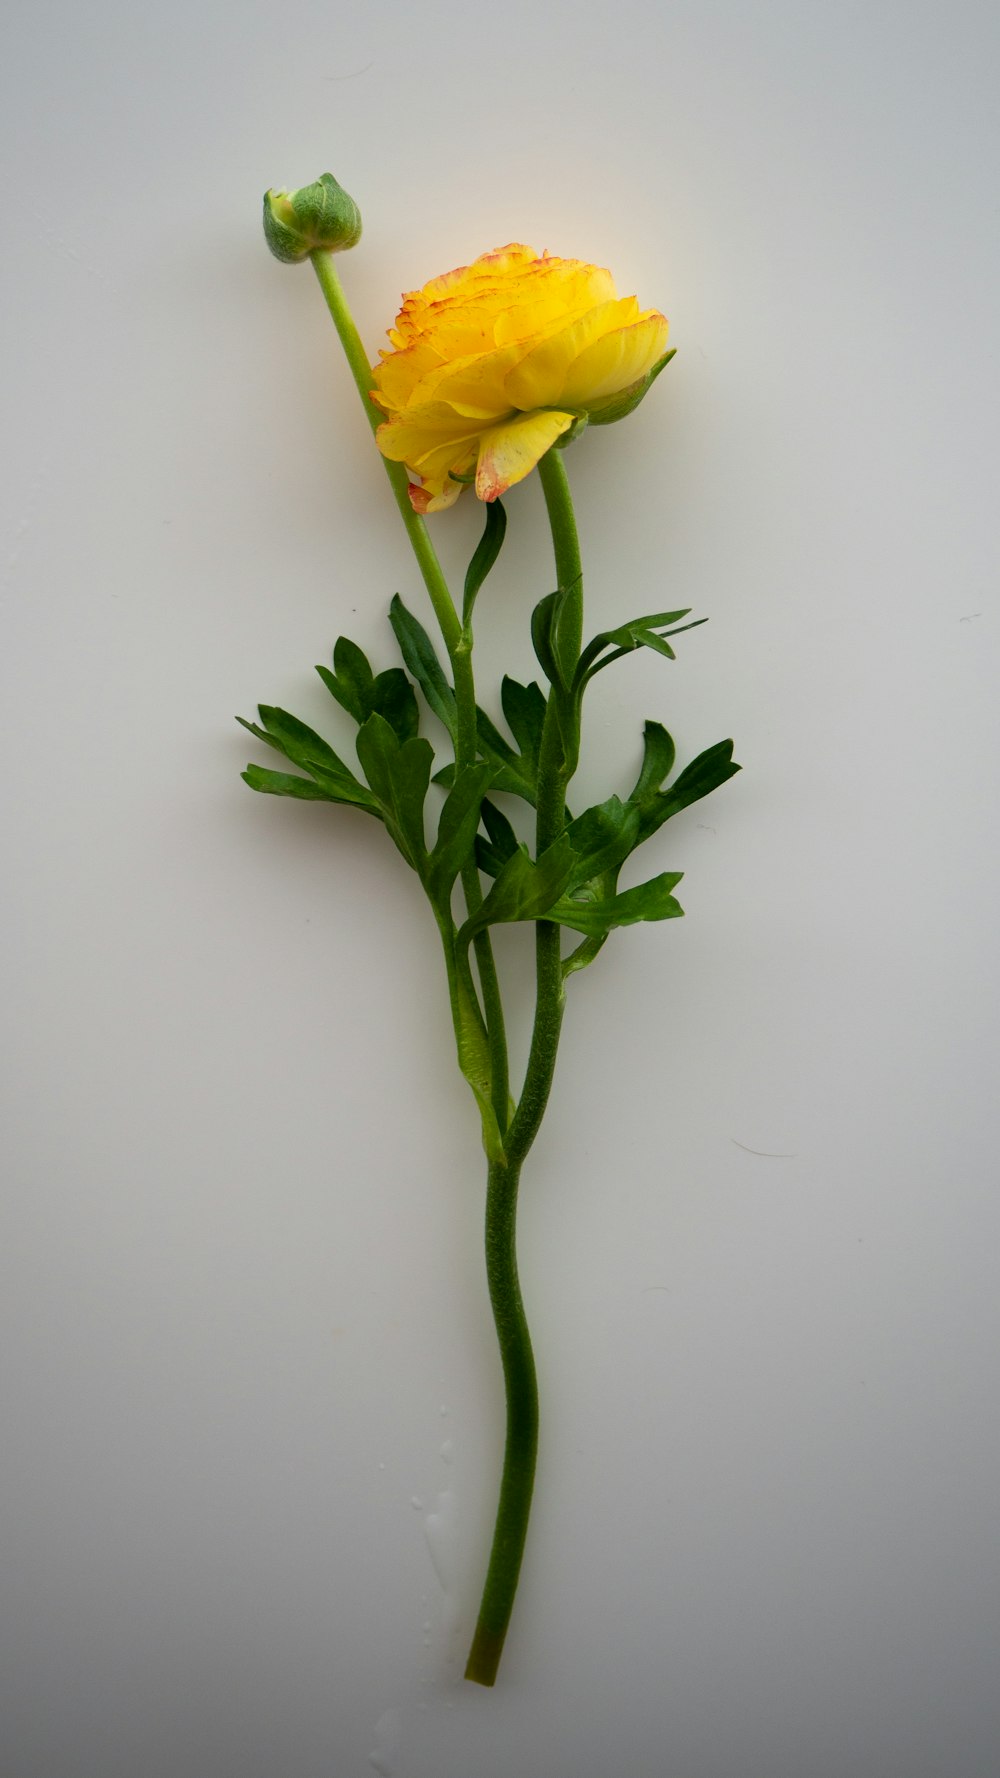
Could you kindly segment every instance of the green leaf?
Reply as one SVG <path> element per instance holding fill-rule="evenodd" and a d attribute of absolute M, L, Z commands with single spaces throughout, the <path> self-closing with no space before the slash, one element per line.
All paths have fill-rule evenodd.
<path fill-rule="evenodd" d="M 384 716 L 401 740 L 409 739 L 419 731 L 419 713 L 413 688 L 401 668 L 389 668 L 373 678 L 368 662 L 362 651 L 346 638 L 339 638 L 334 655 L 337 674 L 318 664 L 316 670 L 333 697 L 361 726 L 374 711 Z"/>
<path fill-rule="evenodd" d="M 657 792 L 673 768 L 676 750 L 672 737 L 660 723 L 648 719 L 644 725 L 643 748 L 643 761 L 639 776 L 628 799 L 630 803 L 641 804 L 653 793 Z"/>
<path fill-rule="evenodd" d="M 349 780 L 353 775 L 349 768 L 322 737 L 291 714 L 277 707 L 260 705 L 259 712 L 263 729 L 241 718 L 236 719 L 249 731 L 297 764 L 308 766 L 312 764 L 319 765 L 332 774 Z"/>
<path fill-rule="evenodd" d="M 578 861 L 568 887 L 574 889 L 610 871 L 616 873 L 639 841 L 641 825 L 640 811 L 613 795 L 605 802 L 585 811 L 568 826 L 567 833 Z"/>
<path fill-rule="evenodd" d="M 379 815 L 374 803 L 361 803 L 358 799 L 338 796 L 312 779 L 273 771 L 251 764 L 240 776 L 254 791 L 304 800 L 320 800 L 332 803 L 355 803 L 367 812 Z"/>
<path fill-rule="evenodd" d="M 489 799 L 484 799 L 481 811 L 482 820 L 489 838 L 479 835 L 476 841 L 476 859 L 480 869 L 495 878 L 506 862 L 518 850 L 518 841 L 512 825 L 496 804 Z"/>
<path fill-rule="evenodd" d="M 506 513 L 500 501 L 496 500 L 485 504 L 485 525 L 482 537 L 473 555 L 465 579 L 463 605 L 463 624 L 467 626 L 470 620 L 474 604 L 479 591 L 498 558 L 505 536 L 507 521 Z"/>
<path fill-rule="evenodd" d="M 522 845 L 507 859 L 480 908 L 466 922 L 459 933 L 459 942 L 467 943 L 476 932 L 492 924 L 535 919 L 545 916 L 566 887 L 573 874 L 576 859 L 569 838 L 564 834 L 535 861 L 530 858 L 526 847 Z"/>
<path fill-rule="evenodd" d="M 650 881 L 609 898 L 577 899 L 565 896 L 547 911 L 546 918 L 578 931 L 590 938 L 602 939 L 614 928 L 645 921 L 654 921 L 682 915 L 683 910 L 670 892 L 681 879 L 682 873 L 664 873 Z"/>
<path fill-rule="evenodd" d="M 483 797 L 492 777 L 493 767 L 488 763 L 463 766 L 456 774 L 454 785 L 446 799 L 440 814 L 436 844 L 428 859 L 426 882 L 430 897 L 440 904 L 446 900 L 463 865 L 473 856 Z"/>
<path fill-rule="evenodd" d="M 263 728 L 240 717 L 238 722 L 252 734 L 308 773 L 326 790 L 331 793 L 331 800 L 356 803 L 377 813 L 376 805 L 350 769 L 318 734 L 289 713 L 276 707 L 259 706 Z"/>
<path fill-rule="evenodd" d="M 411 738 L 402 743 L 384 718 L 376 712 L 371 715 L 359 731 L 357 742 L 358 755 L 369 784 L 381 806 L 386 825 L 402 854 L 417 872 L 423 873 L 426 854 L 423 811 L 433 760 L 433 750 L 427 739 Z"/>
<path fill-rule="evenodd" d="M 542 598 L 531 614 L 531 636 L 535 654 L 550 684 L 558 685 L 564 690 L 568 689 L 563 678 L 554 643 L 554 633 L 562 594 L 559 590 Z"/>
<path fill-rule="evenodd" d="M 707 619 L 694 620 L 691 624 L 682 624 L 678 621 L 689 614 L 688 608 L 678 611 L 655 613 L 633 619 L 622 625 L 597 635 L 581 653 L 574 683 L 579 687 L 609 664 L 640 647 L 647 647 L 671 660 L 677 658 L 664 635 L 674 636 L 705 623 Z"/>
<path fill-rule="evenodd" d="M 707 795 L 741 769 L 732 759 L 733 740 L 725 740 L 704 751 L 691 762 L 668 789 L 645 799 L 641 806 L 641 840 L 648 838 L 667 820 L 684 808 Z"/>
<path fill-rule="evenodd" d="M 528 765 L 533 781 L 537 773 L 537 765 L 547 705 L 546 697 L 535 680 L 524 686 L 507 675 L 502 681 L 501 699 L 504 716 L 519 748 L 522 759 Z"/>
<path fill-rule="evenodd" d="M 429 636 L 396 595 L 390 606 L 390 621 L 406 666 L 420 687 L 429 706 L 454 739 L 457 731 L 457 716 L 455 694 L 442 669 Z"/>
<path fill-rule="evenodd" d="M 536 605 L 531 618 L 531 634 L 534 651 L 550 684 L 565 692 L 570 690 L 577 664 L 570 639 L 561 635 L 561 622 L 570 588 L 560 588 L 545 597 Z"/>
<path fill-rule="evenodd" d="M 416 696 L 410 682 L 401 668 L 389 668 L 379 673 L 374 681 L 371 710 L 367 714 L 376 713 L 382 715 L 402 741 L 411 739 L 417 735 L 419 727 L 419 711 Z"/>
<path fill-rule="evenodd" d="M 334 697 L 360 726 L 372 712 L 373 674 L 367 658 L 359 646 L 348 638 L 341 636 L 336 642 L 333 655 L 334 675 L 323 669 L 321 675 Z"/>
<path fill-rule="evenodd" d="M 645 376 L 625 390 L 597 400 L 587 408 L 589 424 L 598 425 L 613 423 L 625 417 L 636 409 L 664 368 L 676 354 L 676 347 L 667 351 Z"/>

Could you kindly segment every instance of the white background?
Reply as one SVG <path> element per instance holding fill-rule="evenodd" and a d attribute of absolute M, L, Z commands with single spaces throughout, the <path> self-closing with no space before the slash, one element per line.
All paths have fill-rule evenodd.
<path fill-rule="evenodd" d="M 996 939 L 997 14 L 988 1 L 824 5 L 812 0 L 474 6 L 311 3 L 21 4 L 4 66 L 4 477 L 8 1143 L 2 1264 L 2 1769 L 20 1778 L 940 1778 L 991 1778 L 1000 1765 L 997 1356 Z M 311 670 L 345 631 L 390 665 L 389 597 L 427 607 L 313 277 L 270 260 L 259 232 L 260 192 L 331 169 L 359 199 L 366 237 L 341 270 L 373 355 L 403 290 L 510 238 L 612 266 L 621 290 L 669 313 L 678 356 L 640 413 L 569 452 L 587 566 L 590 628 L 674 603 L 711 617 L 668 663 L 643 655 L 595 683 L 579 804 L 630 784 L 645 715 L 669 722 L 683 758 L 732 733 L 744 773 L 661 831 L 643 872 L 683 868 L 686 920 L 623 932 L 572 989 L 560 1076 L 524 1185 L 521 1253 L 543 1392 L 543 1448 L 526 1568 L 497 1690 L 461 1681 L 498 1482 L 502 1405 L 479 1253 L 484 1171 L 475 1115 L 455 1070 L 435 931 L 403 864 L 373 824 L 350 812 L 252 797 L 237 776 L 249 757 L 274 765 L 231 721 L 260 700 L 287 705 L 346 747 L 348 729 Z M 526 616 L 552 579 L 537 477 L 510 496 L 511 542 L 480 603 L 479 674 L 488 704 L 503 669 L 531 675 Z M 480 526 L 471 497 L 434 525 L 448 568 L 461 573 Z M 515 932 L 500 946 L 521 1053 L 530 972 Z"/>

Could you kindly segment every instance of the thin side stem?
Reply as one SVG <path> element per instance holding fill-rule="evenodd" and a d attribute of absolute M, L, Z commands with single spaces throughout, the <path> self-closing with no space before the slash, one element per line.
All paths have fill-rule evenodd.
<path fill-rule="evenodd" d="M 408 476 L 403 465 L 381 457 L 448 652 L 454 679 L 457 709 L 456 766 L 473 763 L 477 756 L 476 703 L 471 654 L 471 636 L 464 631 L 424 519 L 413 510 L 408 491 Z M 509 1112 L 509 1082 L 506 1038 L 501 997 L 489 932 L 478 933 L 474 945 L 491 1059 L 491 1098 L 501 1133 L 506 1129 Z M 377 429 L 382 417 L 370 398 L 374 380 L 365 349 L 355 324 L 331 252 L 317 251 L 310 257 L 373 432 Z M 462 871 L 461 879 L 469 915 L 477 911 L 483 899 L 480 878 L 473 860 Z"/>
<path fill-rule="evenodd" d="M 383 463 L 449 654 L 453 655 L 461 638 L 461 624 L 425 522 L 413 509 L 408 494 L 408 477 L 404 467 L 383 457 Z M 333 254 L 317 250 L 310 257 L 373 432 L 377 429 L 382 417 L 370 398 L 374 383 L 371 369 L 335 267 Z"/>

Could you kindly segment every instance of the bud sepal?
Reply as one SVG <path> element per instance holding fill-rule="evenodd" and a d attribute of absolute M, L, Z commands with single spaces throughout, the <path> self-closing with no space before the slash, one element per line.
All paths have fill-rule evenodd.
<path fill-rule="evenodd" d="M 282 263 L 298 263 L 317 251 L 344 251 L 356 246 L 362 231 L 361 214 L 355 202 L 330 173 L 324 173 L 318 180 L 293 192 L 269 189 L 263 199 L 263 224 L 266 241 L 273 255 Z"/>

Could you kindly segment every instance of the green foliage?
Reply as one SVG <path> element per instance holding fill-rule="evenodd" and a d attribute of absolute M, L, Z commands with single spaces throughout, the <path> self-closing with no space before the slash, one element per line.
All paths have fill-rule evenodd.
<path fill-rule="evenodd" d="M 391 668 L 374 676 L 363 650 L 347 638 L 340 637 L 333 651 L 334 673 L 322 665 L 315 668 L 333 697 L 360 726 L 375 712 L 384 717 L 402 742 L 411 738 L 419 731 L 419 711 L 412 686 L 401 668 Z"/>
<path fill-rule="evenodd" d="M 695 620 L 690 624 L 681 624 L 679 620 L 689 615 L 689 609 L 658 613 L 633 619 L 618 627 L 598 634 L 581 654 L 576 672 L 575 686 L 580 689 L 600 670 L 640 647 L 646 647 L 671 660 L 676 658 L 674 651 L 665 639 L 666 635 L 676 635 L 700 625 L 708 619 Z"/>
<path fill-rule="evenodd" d="M 567 822 L 561 835 L 535 860 L 494 798 L 505 792 L 535 805 L 545 729 L 551 706 L 560 741 L 548 761 L 568 777 L 576 754 L 582 693 L 594 672 L 642 646 L 674 658 L 667 637 L 693 627 L 687 609 L 654 613 L 600 633 L 574 660 L 566 588 L 542 598 L 532 616 L 532 641 L 551 690 L 504 677 L 500 698 L 510 740 L 481 708 L 476 710 L 479 759 L 457 771 L 452 761 L 434 777 L 446 790 L 432 850 L 426 846 L 425 806 L 434 760 L 431 744 L 419 735 L 420 715 L 414 687 L 401 667 L 375 673 L 363 651 L 347 637 L 337 639 L 332 669 L 316 668 L 333 698 L 358 723 L 357 750 L 366 786 L 317 733 L 283 710 L 261 706 L 261 725 L 243 725 L 308 776 L 248 767 L 243 777 L 251 787 L 266 794 L 353 804 L 382 820 L 401 853 L 418 874 L 440 919 L 450 922 L 453 886 L 470 860 L 494 882 L 457 934 L 458 954 L 464 955 L 472 939 L 494 924 L 548 920 L 579 933 L 584 941 L 563 961 L 564 974 L 589 965 L 613 930 L 634 923 L 677 917 L 682 911 L 672 893 L 680 873 L 663 873 L 634 888 L 619 892 L 618 876 L 627 858 L 674 815 L 711 792 L 737 771 L 730 740 L 706 749 L 667 786 L 675 761 L 674 741 L 660 722 L 645 722 L 641 770 L 626 800 L 615 794 Z M 403 659 L 427 706 L 456 741 L 456 695 L 425 629 L 396 596 L 389 616 Z M 487 509 L 486 527 L 465 579 L 467 614 L 499 553 L 507 521 L 497 502 Z M 464 1068 L 481 1102 L 484 1089 L 483 1033 L 468 1010 L 463 1022 Z M 470 976 L 465 999 L 476 1000 Z"/>
<path fill-rule="evenodd" d="M 486 835 L 478 835 L 476 841 L 476 862 L 483 872 L 495 878 L 506 862 L 518 849 L 518 841 L 511 823 L 494 802 L 485 797 L 481 807 L 482 824 L 486 829 Z"/>
<path fill-rule="evenodd" d="M 429 707 L 443 724 L 454 742 L 457 730 L 457 718 L 455 694 L 442 669 L 431 640 L 422 626 L 411 614 L 396 594 L 390 608 L 390 621 L 406 665 L 422 692 Z"/>
<path fill-rule="evenodd" d="M 508 857 L 480 908 L 466 922 L 459 934 L 459 943 L 467 943 L 477 931 L 493 924 L 537 919 L 545 916 L 572 879 L 577 860 L 568 836 L 563 835 L 535 861 L 531 859 L 526 847 L 522 845 Z"/>
<path fill-rule="evenodd" d="M 387 721 L 376 712 L 371 715 L 359 730 L 357 741 L 358 756 L 387 828 L 402 854 L 417 872 L 423 874 L 426 855 L 424 807 L 433 761 L 433 751 L 428 741 L 418 737 L 401 742 Z"/>
<path fill-rule="evenodd" d="M 543 598 L 535 607 L 531 617 L 531 633 L 534 652 L 550 684 L 567 694 L 572 686 L 577 664 L 572 638 L 565 620 L 570 612 L 569 588 L 561 587 Z"/>
<path fill-rule="evenodd" d="M 280 773 L 250 764 L 241 775 L 250 788 L 263 793 L 306 800 L 336 802 L 344 800 L 323 789 L 318 782 L 292 774 Z"/>
<path fill-rule="evenodd" d="M 639 777 L 629 797 L 630 803 L 641 805 L 651 793 L 655 793 L 669 775 L 674 763 L 676 751 L 673 739 L 663 726 L 655 721 L 647 720 L 644 726 L 643 751 L 643 761 Z"/>
<path fill-rule="evenodd" d="M 279 708 L 261 705 L 259 709 L 262 727 L 241 718 L 236 718 L 249 732 L 308 773 L 318 788 L 322 800 L 353 804 L 375 814 L 380 813 L 377 803 L 346 765 L 326 742 L 308 726 Z M 246 777 L 252 787 L 273 794 L 315 798 L 310 791 L 280 787 L 272 780 L 284 780 L 285 774 L 263 774 L 268 783 Z M 289 777 L 288 783 L 300 782 Z M 249 768 L 258 774 L 260 768 Z"/>
<path fill-rule="evenodd" d="M 437 906 L 444 905 L 462 868 L 474 854 L 476 834 L 480 823 L 481 805 L 492 776 L 492 766 L 488 763 L 463 767 L 459 772 L 441 810 L 436 844 L 429 858 L 425 879 L 428 893 Z"/>
<path fill-rule="evenodd" d="M 547 910 L 545 917 L 582 933 L 587 937 L 603 939 L 612 929 L 645 921 L 654 921 L 682 915 L 683 910 L 670 892 L 681 879 L 682 873 L 663 873 L 655 878 L 634 888 L 612 896 L 592 898 L 564 896 Z"/>
<path fill-rule="evenodd" d="M 640 812 L 639 844 L 651 837 L 665 821 L 708 794 L 742 769 L 732 758 L 733 740 L 724 740 L 707 749 L 685 768 L 670 788 L 664 791 L 654 788 L 647 774 L 647 760 L 629 800 Z"/>
<path fill-rule="evenodd" d="M 499 556 L 506 532 L 507 516 L 500 499 L 485 504 L 485 522 L 483 535 L 472 558 L 465 578 L 463 602 L 463 626 L 468 627 L 477 595 Z"/>

